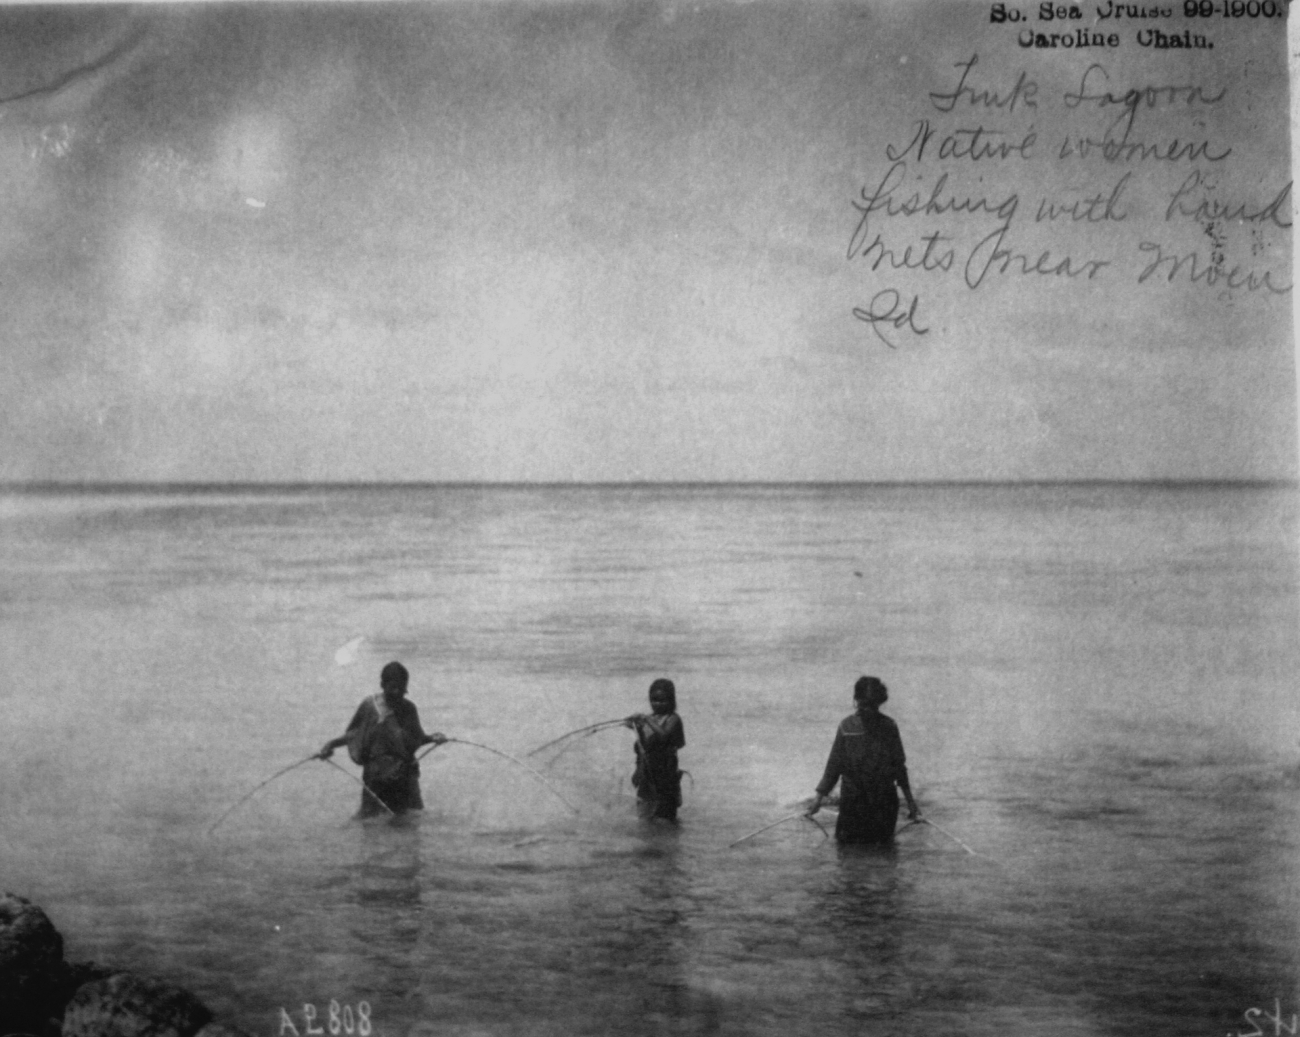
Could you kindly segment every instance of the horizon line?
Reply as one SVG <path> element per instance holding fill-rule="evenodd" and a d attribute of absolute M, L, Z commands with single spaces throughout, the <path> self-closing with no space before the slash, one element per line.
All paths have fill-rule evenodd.
<path fill-rule="evenodd" d="M 1096 487 L 1140 486 L 1177 488 L 1240 487 L 1300 487 L 1300 478 L 1159 478 L 1099 478 L 812 480 L 537 480 L 315 480 L 293 481 L 265 480 L 0 480 L 0 493 L 82 492 L 127 493 L 228 492 L 232 490 L 254 492 L 421 489 L 665 489 L 752 488 L 756 489 L 853 487 L 902 488 L 978 488 L 1091 486 Z"/>

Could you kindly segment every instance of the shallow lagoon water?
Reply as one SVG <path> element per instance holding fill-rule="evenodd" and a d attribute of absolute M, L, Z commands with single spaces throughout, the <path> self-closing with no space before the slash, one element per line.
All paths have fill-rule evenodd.
<path fill-rule="evenodd" d="M 5 887 L 41 903 L 65 935 L 69 958 L 109 962 L 186 984 L 224 1017 L 260 1035 L 308 1029 L 302 1006 L 364 1009 L 375 1034 L 1248 1034 L 1248 1008 L 1300 1010 L 1300 742 L 1296 491 L 1292 488 L 1128 485 L 987 487 L 441 487 L 12 493 L 0 499 L 0 696 L 4 701 L 0 867 Z M 390 657 L 405 661 L 425 726 L 519 755 L 569 729 L 642 709 L 653 676 L 674 677 L 687 733 L 685 805 L 678 829 L 644 826 L 633 817 L 630 732 L 613 728 L 530 758 L 581 811 L 577 815 L 523 770 L 470 746 L 445 745 L 423 761 L 426 813 L 398 824 L 353 822 L 357 783 L 314 761 L 279 778 L 209 833 L 219 814 L 258 782 L 339 732 Z M 891 851 L 843 852 L 806 821 L 789 822 L 731 849 L 729 842 L 791 812 L 815 785 L 856 676 L 868 671 L 887 681 L 922 810 L 981 857 L 930 826 L 904 828 Z M 337 649 L 360 636 L 355 663 L 338 665 Z"/>

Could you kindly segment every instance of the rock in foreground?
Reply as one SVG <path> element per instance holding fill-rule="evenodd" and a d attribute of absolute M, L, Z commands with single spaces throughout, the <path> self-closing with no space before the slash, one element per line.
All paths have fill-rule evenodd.
<path fill-rule="evenodd" d="M 0 899 L 0 1033 L 45 1033 L 51 1016 L 57 1014 L 57 1002 L 65 980 L 62 938 L 43 911 L 26 899 L 7 892 Z"/>
<path fill-rule="evenodd" d="M 84 984 L 76 991 L 65 1011 L 62 1030 L 63 1037 L 192 1037 L 212 1019 L 212 1014 L 198 999 L 183 989 L 143 979 L 128 973 L 118 973 L 107 978 Z"/>

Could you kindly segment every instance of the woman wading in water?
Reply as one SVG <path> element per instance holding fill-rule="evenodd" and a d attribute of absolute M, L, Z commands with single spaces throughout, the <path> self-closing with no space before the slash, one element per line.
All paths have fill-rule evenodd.
<path fill-rule="evenodd" d="M 390 662 L 381 672 L 379 693 L 362 701 L 344 734 L 325 743 L 318 756 L 327 760 L 336 748 L 346 745 L 353 761 L 363 767 L 362 780 L 364 784 L 358 816 L 369 817 L 385 811 L 394 814 L 409 810 L 421 810 L 424 806 L 419 785 L 419 767 L 414 751 L 426 744 L 439 744 L 447 740 L 441 733 L 427 734 L 423 731 L 416 706 L 406 699 L 409 673 L 400 662 Z"/>
<path fill-rule="evenodd" d="M 636 731 L 636 767 L 632 780 L 637 792 L 639 813 L 644 817 L 676 821 L 678 809 L 681 805 L 681 773 L 676 752 L 685 746 L 684 730 L 681 719 L 676 712 L 675 687 L 671 680 L 660 678 L 652 683 L 649 690 L 650 715 L 640 714 L 627 718 L 624 725 Z"/>
<path fill-rule="evenodd" d="M 815 815 L 838 781 L 843 781 L 835 837 L 840 843 L 883 844 L 892 841 L 899 811 L 897 788 L 901 788 L 908 804 L 910 820 L 918 820 L 920 813 L 910 788 L 902 742 L 896 723 L 878 710 L 888 697 L 886 685 L 875 677 L 863 676 L 856 682 L 854 690 L 856 713 L 840 722 L 823 776 L 807 815 Z"/>

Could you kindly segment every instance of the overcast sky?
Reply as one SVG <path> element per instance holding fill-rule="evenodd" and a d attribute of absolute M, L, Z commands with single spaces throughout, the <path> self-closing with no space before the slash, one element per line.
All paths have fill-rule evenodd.
<path fill-rule="evenodd" d="M 784 480 L 1294 477 L 1295 397 L 1290 317 L 1290 282 L 1289 200 L 1260 216 L 1290 181 L 1284 22 L 1171 20 L 1164 31 L 1203 30 L 1214 49 L 1159 51 L 1137 45 L 1139 24 L 1085 21 L 1035 29 L 1120 31 L 1119 48 L 1025 50 L 983 3 L 804 3 L 363 5 L 50 8 L 0 11 L 0 478 L 100 480 Z M 894 209 L 910 195 L 1017 203 L 1004 237 L 976 250 L 1004 221 L 997 215 L 872 214 L 864 244 L 882 234 L 876 253 L 849 256 L 863 193 L 879 184 L 924 119 L 934 134 L 924 155 L 903 154 Z M 953 256 L 948 269 L 894 270 L 881 251 L 921 258 L 926 234 Z M 1160 249 L 1220 266 L 1213 285 L 1166 264 L 1139 280 Z M 1060 155 L 1079 138 L 1151 144 L 1156 154 Z M 1125 124 L 1123 106 L 1065 96 L 1148 89 Z M 1030 146 L 1002 157 L 961 155 L 977 127 L 986 142 Z M 995 244 L 1029 258 L 969 282 Z M 864 323 L 852 310 L 888 312 L 894 293 L 911 321 Z M 1074 274 L 1021 273 L 1047 249 Z M 1194 155 L 1163 159 L 1175 141 L 1207 144 Z M 1038 220 L 1044 199 L 1072 213 Z M 1017 80 L 1036 91 L 1006 104 Z"/>

